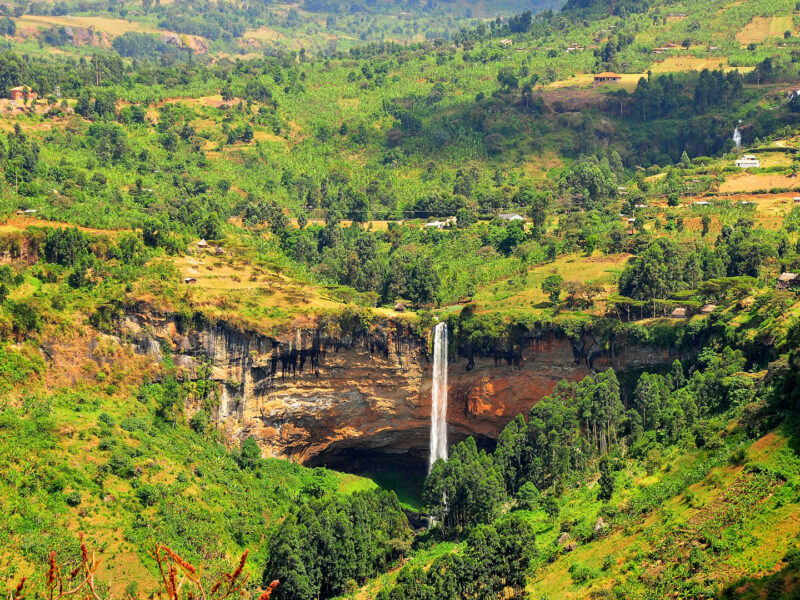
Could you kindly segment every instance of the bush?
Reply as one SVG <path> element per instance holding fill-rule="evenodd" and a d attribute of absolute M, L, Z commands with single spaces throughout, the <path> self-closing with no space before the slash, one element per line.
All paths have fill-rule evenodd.
<path fill-rule="evenodd" d="M 576 562 L 569 567 L 569 572 L 574 583 L 577 584 L 584 583 L 592 579 L 596 578 L 599 574 L 596 569 L 590 567 L 584 563 Z"/>
<path fill-rule="evenodd" d="M 210 418 L 207 411 L 205 409 L 201 409 L 193 415 L 189 422 L 191 429 L 200 435 L 205 435 L 209 428 L 210 424 Z"/>
<path fill-rule="evenodd" d="M 98 417 L 98 421 L 99 421 L 111 427 L 115 426 L 115 419 L 110 415 L 106 413 L 101 413 Z"/>
<path fill-rule="evenodd" d="M 116 445 L 116 441 L 111 438 L 106 438 L 101 440 L 98 446 L 98 450 L 105 451 L 112 450 Z"/>
<path fill-rule="evenodd" d="M 143 418 L 139 417 L 126 417 L 120 421 L 120 426 L 123 430 L 131 432 L 136 431 L 145 431 L 149 428 L 149 424 L 147 420 Z"/>
<path fill-rule="evenodd" d="M 132 458 L 119 450 L 111 456 L 107 464 L 110 472 L 119 477 L 124 479 L 128 479 L 135 476 L 135 469 Z"/>
<path fill-rule="evenodd" d="M 137 498 L 144 506 L 152 506 L 162 498 L 164 494 L 160 486 L 152 484 L 144 484 L 134 491 Z"/>
<path fill-rule="evenodd" d="M 68 494 L 67 494 L 65 499 L 67 504 L 72 507 L 76 507 L 80 505 L 82 500 L 81 495 L 78 491 L 74 491 Z"/>
<path fill-rule="evenodd" d="M 612 554 L 609 554 L 604 557 L 602 567 L 602 571 L 608 571 L 613 568 L 616 564 L 617 560 L 616 556 Z"/>

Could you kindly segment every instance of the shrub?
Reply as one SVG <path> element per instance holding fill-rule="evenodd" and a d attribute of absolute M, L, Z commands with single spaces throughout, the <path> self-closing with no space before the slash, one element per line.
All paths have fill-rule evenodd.
<path fill-rule="evenodd" d="M 118 451 L 111 456 L 107 464 L 110 472 L 119 477 L 124 479 L 128 479 L 135 476 L 135 470 L 133 462 L 130 456 L 120 451 Z"/>
<path fill-rule="evenodd" d="M 115 419 L 110 415 L 106 413 L 101 413 L 98 417 L 98 421 L 99 421 L 111 427 L 115 426 Z"/>
<path fill-rule="evenodd" d="M 105 451 L 112 450 L 116 445 L 116 441 L 111 438 L 106 438 L 101 440 L 98 446 L 98 450 Z"/>
<path fill-rule="evenodd" d="M 123 430 L 131 432 L 136 431 L 145 431 L 149 428 L 149 424 L 147 420 L 141 417 L 126 417 L 120 421 L 120 426 Z"/>
<path fill-rule="evenodd" d="M 136 489 L 135 494 L 138 500 L 145 506 L 152 506 L 162 498 L 164 494 L 160 486 L 152 484 L 145 484 Z"/>
<path fill-rule="evenodd" d="M 76 507 L 80 505 L 82 500 L 81 495 L 78 491 L 74 491 L 68 494 L 67 494 L 65 499 L 67 504 L 72 507 Z"/>
<path fill-rule="evenodd" d="M 576 562 L 569 567 L 569 572 L 572 579 L 575 584 L 585 583 L 586 582 L 597 577 L 599 573 L 593 568 L 581 562 Z"/>
<path fill-rule="evenodd" d="M 615 565 L 617 561 L 617 557 L 613 554 L 609 554 L 604 557 L 602 567 L 602 571 L 607 571 L 611 569 Z"/>
<path fill-rule="evenodd" d="M 210 424 L 210 419 L 208 413 L 205 409 L 201 409 L 193 415 L 189 422 L 191 429 L 200 435 L 205 435 L 209 428 Z"/>

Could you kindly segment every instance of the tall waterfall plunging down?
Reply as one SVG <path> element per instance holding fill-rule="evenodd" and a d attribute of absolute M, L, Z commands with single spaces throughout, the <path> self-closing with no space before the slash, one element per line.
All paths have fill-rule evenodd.
<path fill-rule="evenodd" d="M 438 459 L 447 460 L 447 424 L 446 420 L 447 406 L 447 395 L 448 343 L 447 324 L 442 322 L 437 324 L 434 331 L 434 351 L 431 418 L 430 445 L 430 458 L 429 471 Z"/>
<path fill-rule="evenodd" d="M 735 145 L 737 149 L 741 148 L 742 144 L 742 136 L 738 126 L 738 124 L 735 128 L 732 138 Z"/>

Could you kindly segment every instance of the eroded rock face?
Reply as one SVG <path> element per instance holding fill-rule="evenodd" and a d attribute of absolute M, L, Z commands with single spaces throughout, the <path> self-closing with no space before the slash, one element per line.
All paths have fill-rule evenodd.
<path fill-rule="evenodd" d="M 324 464 L 350 470 L 365 470 L 382 461 L 419 467 L 427 461 L 430 421 L 432 364 L 428 354 L 428 341 L 411 332 L 405 324 L 388 321 L 361 332 L 345 332 L 332 336 L 312 327 L 300 327 L 283 336 L 273 337 L 238 331 L 223 324 L 181 328 L 173 316 L 138 311 L 125 316 L 124 327 L 136 341 L 139 352 L 159 359 L 165 341 L 173 349 L 175 364 L 192 374 L 202 362 L 209 362 L 211 379 L 220 382 L 221 395 L 215 419 L 234 442 L 252 435 L 258 440 L 266 456 L 285 457 L 310 465 Z M 472 435 L 489 446 L 511 419 L 528 411 L 562 379 L 575 380 L 610 366 L 621 371 L 674 361 L 667 351 L 638 346 L 615 351 L 597 348 L 592 338 L 575 345 L 565 337 L 551 334 L 527 341 L 521 349 L 491 357 L 454 357 L 449 364 L 448 430 L 451 443 Z"/>

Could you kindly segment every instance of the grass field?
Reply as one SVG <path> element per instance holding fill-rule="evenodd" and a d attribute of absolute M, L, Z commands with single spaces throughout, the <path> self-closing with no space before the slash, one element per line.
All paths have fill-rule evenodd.
<path fill-rule="evenodd" d="M 251 256 L 245 256 L 238 253 L 217 255 L 213 249 L 192 255 L 177 257 L 173 259 L 181 278 L 195 278 L 197 282 L 186 286 L 186 292 L 191 299 L 191 303 L 210 316 L 230 319 L 232 315 L 244 326 L 263 331 L 286 322 L 298 313 L 312 309 L 334 309 L 342 306 L 341 302 L 332 299 L 324 294 L 324 288 L 303 283 L 264 265 Z"/>
<path fill-rule="evenodd" d="M 669 56 L 663 60 L 654 62 L 650 69 L 653 74 L 660 74 L 690 71 L 700 71 L 706 68 L 714 70 L 721 68 L 727 71 L 737 69 L 743 73 L 751 70 L 750 68 L 732 67 L 728 64 L 727 58 L 721 57 Z M 580 73 L 550 84 L 545 89 L 555 89 L 576 87 L 581 88 L 593 86 L 593 73 Z M 621 81 L 617 83 L 611 83 L 598 86 L 598 90 L 608 90 L 622 88 L 633 92 L 641 77 L 647 77 L 647 72 L 641 73 L 621 73 Z"/>
<path fill-rule="evenodd" d="M 720 187 L 719 191 L 722 193 L 749 193 L 761 191 L 766 191 L 776 188 L 795 189 L 800 188 L 800 179 L 793 177 L 783 175 L 771 174 L 759 174 L 741 173 L 728 178 Z"/>
<path fill-rule="evenodd" d="M 771 490 L 757 488 L 757 479 L 739 464 L 724 464 L 711 469 L 705 477 L 673 496 L 646 518 L 606 537 L 581 543 L 572 552 L 562 554 L 558 561 L 541 566 L 527 590 L 532 598 L 555 597 L 572 599 L 603 597 L 602 592 L 622 583 L 634 586 L 627 588 L 630 597 L 644 597 L 639 586 L 659 585 L 665 577 L 676 577 L 677 568 L 664 563 L 687 555 L 703 536 L 728 540 L 724 551 L 702 557 L 701 574 L 688 576 L 704 580 L 704 584 L 736 580 L 748 573 L 775 573 L 783 564 L 783 550 L 800 531 L 797 503 L 779 481 Z M 744 462 L 765 469 L 781 469 L 792 454 L 787 447 L 796 443 L 796 429 L 784 425 L 745 448 Z M 670 472 L 700 464 L 699 452 L 670 458 L 667 468 L 645 477 L 643 473 L 623 471 L 620 478 L 631 482 L 623 497 L 631 496 L 668 480 Z M 571 517 L 581 520 L 583 514 L 592 514 L 591 505 L 600 506 L 587 485 L 569 495 L 575 497 L 562 512 L 560 519 Z M 550 527 L 537 536 L 537 545 L 544 547 L 558 536 L 558 529 Z M 576 581 L 569 568 L 585 564 L 590 575 L 586 581 Z M 653 542 L 672 533 L 672 542 L 665 547 Z M 748 543 L 736 543 L 737 538 Z"/>
<path fill-rule="evenodd" d="M 104 32 L 113 37 L 129 32 L 154 33 L 161 31 L 157 27 L 138 22 L 99 16 L 57 16 L 27 15 L 15 20 L 19 28 L 34 26 L 41 27 L 70 27 L 93 28 L 97 31 Z"/>
<path fill-rule="evenodd" d="M 500 281 L 479 291 L 474 298 L 481 310 L 492 311 L 528 311 L 536 313 L 552 308 L 547 296 L 541 289 L 541 282 L 552 273 L 559 273 L 565 282 L 576 281 L 584 283 L 602 285 L 607 293 L 611 293 L 617 274 L 621 272 L 630 254 L 605 255 L 596 251 L 591 257 L 576 253 L 562 256 L 555 262 L 530 269 L 525 277 L 515 277 Z"/>
<path fill-rule="evenodd" d="M 759 43 L 764 41 L 771 37 L 782 37 L 785 31 L 794 31 L 794 28 L 791 16 L 785 15 L 780 16 L 766 17 L 754 17 L 740 32 L 736 34 L 736 38 L 741 44 L 746 45 L 752 43 Z"/>

